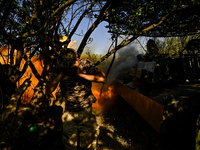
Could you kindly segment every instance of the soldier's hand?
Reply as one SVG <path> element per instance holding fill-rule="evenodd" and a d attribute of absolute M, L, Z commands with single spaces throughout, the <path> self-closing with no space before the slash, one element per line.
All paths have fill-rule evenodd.
<path fill-rule="evenodd" d="M 77 75 L 79 75 L 81 73 L 82 69 L 78 62 L 79 62 L 79 59 L 77 59 L 73 65 L 72 67 L 76 67 L 77 69 Z"/>

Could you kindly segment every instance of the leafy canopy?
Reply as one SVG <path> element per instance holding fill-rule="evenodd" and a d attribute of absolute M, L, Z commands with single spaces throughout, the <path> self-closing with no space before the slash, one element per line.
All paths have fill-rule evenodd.
<path fill-rule="evenodd" d="M 142 0 L 125 0 L 121 1 L 113 2 L 109 10 L 109 14 L 108 18 L 109 24 L 108 28 L 109 28 L 111 33 L 121 35 L 119 34 L 126 35 L 136 35 L 143 31 L 141 35 L 146 36 L 160 37 L 171 36 L 182 36 L 195 33 L 200 29 L 200 13 L 199 15 L 200 4 L 199 0 Z M 153 28 L 150 30 L 143 30 L 148 28 L 151 27 Z"/>

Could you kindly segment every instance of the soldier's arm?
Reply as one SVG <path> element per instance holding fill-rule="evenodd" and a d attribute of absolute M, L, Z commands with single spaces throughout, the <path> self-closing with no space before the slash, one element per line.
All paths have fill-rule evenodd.
<path fill-rule="evenodd" d="M 92 82 L 98 82 L 105 83 L 107 80 L 105 75 L 102 71 L 98 70 L 93 74 L 85 74 L 81 73 L 80 67 L 78 70 L 77 68 L 77 75 L 80 77 Z"/>
<path fill-rule="evenodd" d="M 79 62 L 79 59 L 77 59 L 73 65 L 73 67 L 77 67 L 77 75 L 82 78 L 89 81 L 94 82 L 98 82 L 105 83 L 107 80 L 105 74 L 100 70 L 95 71 L 94 73 L 88 74 L 86 73 L 82 73 L 82 69 L 78 62 Z"/>

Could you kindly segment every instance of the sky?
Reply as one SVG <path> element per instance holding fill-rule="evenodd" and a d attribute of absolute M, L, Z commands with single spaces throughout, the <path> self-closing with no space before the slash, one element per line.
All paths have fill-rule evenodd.
<path fill-rule="evenodd" d="M 93 53 L 98 54 L 103 54 L 107 51 L 109 47 L 112 42 L 110 39 L 110 34 L 106 32 L 109 31 L 105 28 L 106 24 L 107 23 L 104 22 L 100 23 L 98 27 L 94 30 L 90 37 L 94 40 L 88 45 L 87 46 L 84 51 L 88 49 L 88 46 L 90 50 L 91 49 Z M 78 33 L 76 34 L 83 32 L 81 31 L 85 32 L 87 30 L 88 26 L 88 25 L 87 21 L 83 21 L 83 22 L 79 27 L 76 33 Z M 73 41 L 77 41 L 74 43 L 78 46 L 83 38 L 83 37 L 75 35 L 72 38 Z"/>
<path fill-rule="evenodd" d="M 107 53 L 110 46 L 112 42 L 110 33 L 108 33 L 108 29 L 104 27 L 108 24 L 105 22 L 101 22 L 98 27 L 94 30 L 90 37 L 93 38 L 93 41 L 88 45 L 87 46 L 84 50 L 84 52 L 86 52 L 88 48 L 94 53 L 97 54 L 105 55 Z M 86 31 L 88 27 L 88 23 L 87 20 L 84 20 L 82 24 L 79 27 L 76 33 L 78 34 L 79 33 Z M 83 37 L 82 37 L 75 35 L 72 37 L 72 41 L 74 41 L 78 49 L 78 46 L 80 43 Z M 135 45 L 139 51 L 143 51 L 142 47 L 139 44 L 135 43 Z M 144 44 L 145 39 L 139 38 L 140 41 L 143 46 L 144 48 L 145 46 L 145 42 Z M 120 42 L 119 40 L 118 44 Z M 89 26 L 90 28 L 90 25 Z"/>

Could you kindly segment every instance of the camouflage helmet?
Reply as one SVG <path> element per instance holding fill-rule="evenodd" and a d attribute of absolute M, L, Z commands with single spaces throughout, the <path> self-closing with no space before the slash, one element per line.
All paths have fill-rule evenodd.
<path fill-rule="evenodd" d="M 61 50 L 58 58 L 58 63 L 59 61 L 58 66 L 59 68 L 63 68 L 67 69 L 71 68 L 71 67 L 77 58 L 77 54 L 75 50 L 71 48 L 65 48 Z"/>

